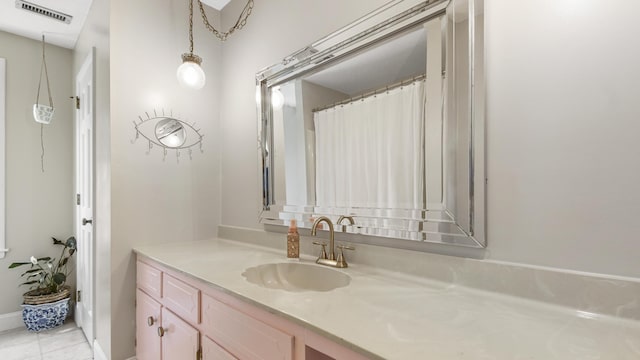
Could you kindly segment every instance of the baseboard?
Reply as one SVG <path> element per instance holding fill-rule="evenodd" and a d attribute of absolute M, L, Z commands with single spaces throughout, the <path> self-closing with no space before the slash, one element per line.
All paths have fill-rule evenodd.
<path fill-rule="evenodd" d="M 108 360 L 108 359 L 98 342 L 97 340 L 94 340 L 93 347 L 94 356 L 94 360 Z"/>
<path fill-rule="evenodd" d="M 4 314 L 0 314 L 0 332 L 14 329 L 24 327 L 24 324 L 22 318 L 22 314 L 21 310 L 16 312 L 8 313 Z"/>

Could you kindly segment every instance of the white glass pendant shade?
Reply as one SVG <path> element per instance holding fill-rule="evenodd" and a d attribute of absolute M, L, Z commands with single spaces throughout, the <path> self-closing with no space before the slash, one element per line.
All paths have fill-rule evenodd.
<path fill-rule="evenodd" d="M 182 57 L 183 63 L 178 67 L 177 72 L 177 78 L 180 84 L 186 87 L 196 89 L 200 89 L 204 86 L 206 78 L 204 72 L 200 66 L 201 58 L 196 55 L 192 54 L 183 54 Z"/>

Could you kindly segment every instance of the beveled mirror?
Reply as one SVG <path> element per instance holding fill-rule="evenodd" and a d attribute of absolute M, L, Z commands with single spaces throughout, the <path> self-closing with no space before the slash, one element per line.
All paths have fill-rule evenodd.
<path fill-rule="evenodd" d="M 299 227 L 310 227 L 315 217 L 328 215 L 334 222 L 342 215 L 351 216 L 356 224 L 335 227 L 345 233 L 390 238 L 384 245 L 395 246 L 396 241 L 428 242 L 485 248 L 485 223 L 483 11 L 483 0 L 398 0 L 389 3 L 355 22 L 288 56 L 257 74 L 258 117 L 260 136 L 260 161 L 263 189 L 263 209 L 260 220 L 263 224 L 287 225 L 290 219 L 297 219 Z"/>

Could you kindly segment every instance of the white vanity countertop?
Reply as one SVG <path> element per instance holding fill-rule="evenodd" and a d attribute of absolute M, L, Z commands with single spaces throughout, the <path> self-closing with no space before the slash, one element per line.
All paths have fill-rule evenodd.
<path fill-rule="evenodd" d="M 285 252 L 238 242 L 218 239 L 214 240 L 136 247 L 135 252 L 214 286 L 225 292 L 279 314 L 332 340 L 368 355 L 374 354 L 385 359 L 501 359 L 510 360 L 519 359 L 562 360 L 585 359 L 640 360 L 640 322 L 593 314 L 513 297 L 448 284 L 405 274 L 381 270 L 368 266 L 350 264 L 349 268 L 341 270 L 352 277 L 350 285 L 327 292 L 291 292 L 264 288 L 250 283 L 241 275 L 247 268 L 267 263 L 286 262 Z M 304 262 L 312 263 L 314 259 L 303 257 Z"/>

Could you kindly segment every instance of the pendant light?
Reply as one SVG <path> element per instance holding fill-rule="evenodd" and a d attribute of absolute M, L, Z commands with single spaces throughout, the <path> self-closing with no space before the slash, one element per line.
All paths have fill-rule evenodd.
<path fill-rule="evenodd" d="M 189 41 L 190 45 L 189 49 L 189 53 L 185 53 L 181 55 L 183 63 L 177 68 L 177 74 L 178 82 L 183 86 L 195 89 L 200 89 L 204 86 L 206 78 L 205 74 L 201 67 L 200 67 L 202 60 L 199 56 L 193 53 L 193 0 L 189 0 Z"/>
<path fill-rule="evenodd" d="M 181 55 L 183 63 L 177 68 L 177 77 L 180 84 L 186 87 L 196 89 L 200 89 L 204 86 L 206 78 L 205 74 L 201 67 L 202 58 L 193 53 L 193 0 L 189 0 L 189 44 L 190 42 L 189 52 Z M 209 30 L 221 41 L 225 41 L 229 35 L 235 31 L 240 29 L 245 26 L 248 18 L 254 6 L 254 0 L 248 0 L 248 1 L 235 24 L 226 32 L 221 32 L 214 28 L 209 22 L 203 7 L 201 0 L 196 0 L 198 2 L 204 25 Z"/>

